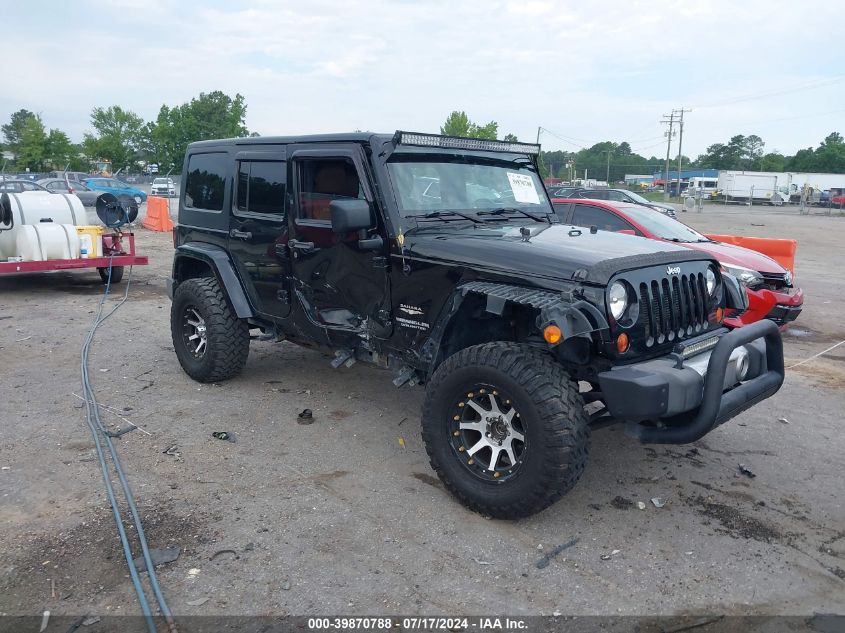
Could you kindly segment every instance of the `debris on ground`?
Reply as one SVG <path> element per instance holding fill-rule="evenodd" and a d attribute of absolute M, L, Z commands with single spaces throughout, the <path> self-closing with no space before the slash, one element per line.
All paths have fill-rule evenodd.
<path fill-rule="evenodd" d="M 170 446 L 162 452 L 163 454 L 171 456 L 179 456 L 180 454 L 179 450 L 178 449 L 178 445 L 175 445 L 175 444 Z"/>
<path fill-rule="evenodd" d="M 738 467 L 740 473 L 750 478 L 755 478 L 756 474 L 752 470 L 743 464 L 741 462 Z"/>
<path fill-rule="evenodd" d="M 152 548 L 149 551 L 150 557 L 155 568 L 156 567 L 168 563 L 176 561 L 182 550 L 178 547 L 164 549 Z M 143 556 L 139 556 L 134 559 L 134 565 L 139 572 L 147 571 L 146 562 Z"/>
<path fill-rule="evenodd" d="M 218 431 L 216 432 L 212 432 L 211 436 L 217 439 L 232 442 L 234 443 L 236 440 L 234 434 L 224 431 Z"/>
<path fill-rule="evenodd" d="M 600 557 L 601 560 L 606 561 L 611 559 L 612 558 L 610 554 L 602 554 Z"/>
<path fill-rule="evenodd" d="M 201 572 L 202 571 L 198 568 L 192 568 L 187 571 L 189 577 L 194 577 L 198 576 Z"/>
<path fill-rule="evenodd" d="M 662 508 L 666 505 L 667 501 L 663 499 L 658 497 L 653 497 L 655 498 L 651 498 L 651 501 L 655 507 L 660 508 Z"/>
<path fill-rule="evenodd" d="M 42 620 L 40 628 L 39 633 L 44 633 L 48 625 L 50 617 L 50 611 L 45 609 L 42 616 Z"/>
<path fill-rule="evenodd" d="M 280 587 L 282 590 L 286 591 L 290 590 L 292 586 L 290 581 L 286 579 L 281 583 Z"/>
<path fill-rule="evenodd" d="M 578 543 L 580 539 L 577 537 L 568 542 L 557 546 L 537 561 L 535 565 L 537 569 L 544 569 L 550 564 L 551 560 L 557 556 L 562 552 Z"/>
<path fill-rule="evenodd" d="M 640 501 L 638 501 L 636 505 L 639 510 L 644 510 L 646 509 L 646 505 L 644 502 Z"/>
<path fill-rule="evenodd" d="M 208 597 L 204 597 L 202 598 L 196 599 L 194 600 L 188 601 L 185 603 L 189 606 L 200 606 L 206 603 L 209 599 Z"/>
<path fill-rule="evenodd" d="M 231 554 L 236 560 L 240 558 L 238 554 L 234 549 L 222 549 L 217 551 L 213 553 L 209 560 L 213 561 L 219 556 L 226 554 Z"/>
<path fill-rule="evenodd" d="M 490 566 L 495 565 L 493 564 L 495 563 L 482 560 L 475 558 L 471 559 L 477 564 L 479 565 Z"/>
<path fill-rule="evenodd" d="M 615 556 L 620 553 L 622 551 L 618 549 L 614 549 L 610 554 L 601 554 L 600 559 L 604 561 L 611 560 L 613 556 Z"/>
<path fill-rule="evenodd" d="M 254 543 L 250 542 L 245 545 L 243 552 L 244 551 L 245 552 L 254 551 L 255 547 Z"/>
<path fill-rule="evenodd" d="M 306 425 L 313 423 L 313 413 L 311 409 L 306 408 L 297 415 L 297 421 L 299 424 Z"/>
<path fill-rule="evenodd" d="M 400 446 L 404 449 L 406 448 L 406 443 L 403 437 L 398 437 L 398 442 Z"/>
<path fill-rule="evenodd" d="M 626 510 L 631 508 L 634 506 L 634 502 L 624 497 L 620 496 L 616 496 L 611 502 L 611 506 L 617 509 L 622 510 Z"/>
<path fill-rule="evenodd" d="M 101 618 L 98 616 L 89 616 L 83 620 L 81 624 L 86 627 L 90 626 L 99 622 L 100 622 Z"/>
<path fill-rule="evenodd" d="M 778 422 L 782 423 L 783 424 L 789 424 L 789 420 L 785 417 L 780 417 L 782 418 L 778 418 Z"/>

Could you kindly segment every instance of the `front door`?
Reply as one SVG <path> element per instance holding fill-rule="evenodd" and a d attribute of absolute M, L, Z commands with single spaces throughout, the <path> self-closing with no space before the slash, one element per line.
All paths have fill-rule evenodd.
<path fill-rule="evenodd" d="M 231 255 L 252 304 L 261 316 L 278 319 L 287 316 L 291 307 L 288 277 L 290 272 L 290 256 L 287 246 L 288 236 L 287 195 L 287 164 L 283 150 L 274 152 L 268 151 L 239 152 L 236 156 L 235 177 L 228 244 Z"/>
<path fill-rule="evenodd" d="M 378 338 L 387 338 L 392 330 L 391 326 L 386 248 L 371 250 L 361 249 L 359 233 L 335 234 L 332 229 L 329 205 L 333 199 L 363 199 L 369 202 L 373 211 L 374 227 L 365 237 L 386 236 L 383 222 L 376 204 L 361 147 L 353 144 L 339 144 L 328 147 L 298 146 L 291 154 L 295 187 L 293 199 L 290 249 L 296 295 L 311 325 L 338 331 L 360 332 L 365 331 Z"/>

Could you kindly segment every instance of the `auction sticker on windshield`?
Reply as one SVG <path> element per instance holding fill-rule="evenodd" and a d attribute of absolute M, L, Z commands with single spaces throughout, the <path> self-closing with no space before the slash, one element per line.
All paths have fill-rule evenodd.
<path fill-rule="evenodd" d="M 511 172 L 507 172 L 507 176 L 516 202 L 531 204 L 539 204 L 540 202 L 533 180 L 530 176 Z"/>

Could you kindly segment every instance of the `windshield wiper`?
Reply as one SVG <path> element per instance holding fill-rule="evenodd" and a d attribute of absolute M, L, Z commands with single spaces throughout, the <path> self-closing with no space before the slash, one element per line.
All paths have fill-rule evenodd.
<path fill-rule="evenodd" d="M 500 215 L 506 213 L 519 213 L 537 222 L 547 222 L 551 225 L 551 221 L 546 213 L 542 218 L 517 207 L 500 207 L 488 210 L 480 211 L 479 210 L 478 215 Z"/>
<path fill-rule="evenodd" d="M 691 240 L 676 238 L 666 238 L 673 242 L 678 243 L 690 243 L 693 241 Z"/>
<path fill-rule="evenodd" d="M 479 219 L 468 214 L 456 211 L 431 211 L 417 217 L 428 218 L 440 218 L 459 217 L 473 222 L 478 224 L 483 222 Z"/>

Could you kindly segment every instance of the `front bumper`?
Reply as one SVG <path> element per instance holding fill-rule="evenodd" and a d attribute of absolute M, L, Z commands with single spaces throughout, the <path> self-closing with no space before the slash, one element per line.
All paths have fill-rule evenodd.
<path fill-rule="evenodd" d="M 627 423 L 626 432 L 646 443 L 664 443 L 681 444 L 696 441 L 716 427 L 778 391 L 784 379 L 783 349 L 779 329 L 771 320 L 762 320 L 742 328 L 716 334 L 720 338 L 712 350 L 685 358 L 680 352 L 656 359 L 619 367 L 600 373 L 598 377 L 604 403 L 613 418 Z M 713 333 L 692 341 L 685 342 L 686 347 L 713 338 Z M 742 381 L 740 364 L 747 361 L 747 370 Z M 655 426 L 642 426 L 645 421 L 651 422 Z"/>
<path fill-rule="evenodd" d="M 790 293 L 784 290 L 775 291 L 766 289 L 754 290 L 746 289 L 748 300 L 748 308 L 737 316 L 727 317 L 724 322 L 728 327 L 735 328 L 742 327 L 763 319 L 770 319 L 783 329 L 787 324 L 796 319 L 802 310 L 803 304 L 803 292 L 800 288 L 796 288 Z"/>

